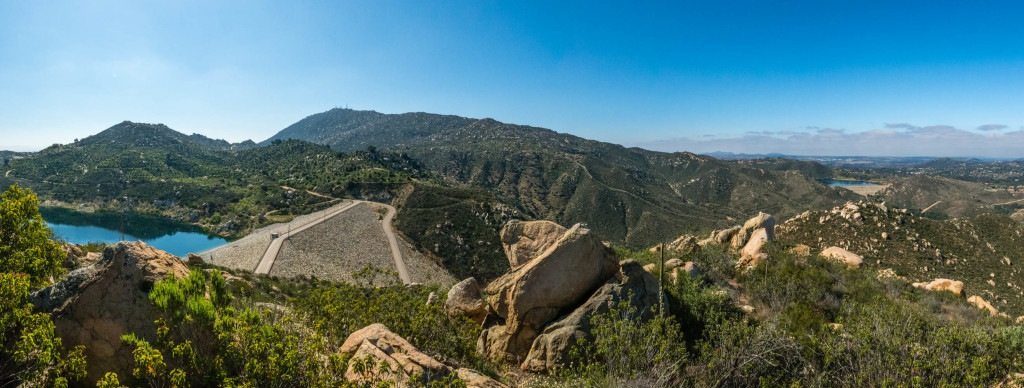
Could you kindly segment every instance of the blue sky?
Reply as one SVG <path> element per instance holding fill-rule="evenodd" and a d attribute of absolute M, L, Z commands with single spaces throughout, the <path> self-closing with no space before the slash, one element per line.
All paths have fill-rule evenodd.
<path fill-rule="evenodd" d="M 1024 6 L 1009 2 L 832 2 L 565 2 L 291 1 L 58 1 L 36 2 L 0 0 L 0 149 L 36 149 L 96 133 L 123 120 L 162 123 L 180 131 L 236 141 L 264 139 L 305 116 L 339 106 L 393 113 L 420 111 L 476 117 L 545 127 L 589 138 L 661 150 L 859 154 L 883 154 L 1024 157 L 1024 29 L 1019 28 Z"/>

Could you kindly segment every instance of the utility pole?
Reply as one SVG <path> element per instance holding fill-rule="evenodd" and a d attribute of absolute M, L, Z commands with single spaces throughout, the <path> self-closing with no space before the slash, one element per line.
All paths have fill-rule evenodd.
<path fill-rule="evenodd" d="M 664 289 L 663 282 L 664 284 L 665 248 L 665 243 L 663 242 L 660 248 L 660 259 L 659 282 L 659 313 L 662 318 L 664 318 Z"/>

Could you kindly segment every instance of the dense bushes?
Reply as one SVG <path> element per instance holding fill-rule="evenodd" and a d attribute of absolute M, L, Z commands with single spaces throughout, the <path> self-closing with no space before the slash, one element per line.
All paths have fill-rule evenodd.
<path fill-rule="evenodd" d="M 984 313 L 949 293 L 918 290 L 896 280 L 878 280 L 870 270 L 852 270 L 818 257 L 795 257 L 770 247 L 771 260 L 738 276 L 739 282 L 729 282 L 732 263 L 725 262 L 729 254 L 715 247 L 683 258 L 695 261 L 705 274 L 693 279 L 685 275 L 665 286 L 675 316 L 642 324 L 614 314 L 598 318 L 597 338 L 591 354 L 599 356 L 593 363 L 582 365 L 539 385 L 561 386 L 991 386 L 1024 369 L 1024 329 Z M 655 256 L 645 252 L 619 251 L 622 255 L 649 261 Z M 734 306 L 741 303 L 753 304 L 754 314 L 743 314 Z M 630 360 L 619 367 L 610 367 L 609 360 Z M 652 349 L 666 349 L 668 356 Z M 666 346 L 681 342 L 685 347 Z M 658 363 L 667 359 L 674 363 Z"/>
<path fill-rule="evenodd" d="M 434 287 L 406 287 L 397 282 L 397 277 L 389 276 L 392 282 L 382 287 L 372 287 L 375 277 L 388 274 L 368 268 L 353 276 L 358 280 L 365 280 L 365 284 L 326 283 L 309 291 L 308 295 L 294 299 L 297 311 L 315 331 L 322 333 L 330 340 L 341 344 L 352 332 L 374 323 L 381 323 L 422 351 L 444 362 L 453 363 L 487 373 L 493 372 L 494 367 L 475 352 L 476 340 L 480 333 L 480 327 L 465 317 L 447 315 L 439 302 L 428 306 L 426 302 L 430 292 L 443 293 Z"/>
<path fill-rule="evenodd" d="M 30 191 L 13 186 L 3 194 L 0 203 L 0 386 L 16 385 L 45 387 L 52 386 L 65 387 L 69 382 L 85 376 L 85 363 L 81 348 L 68 350 L 63 347 L 61 339 L 55 336 L 53 323 L 48 315 L 41 313 L 32 314 L 32 306 L 26 301 L 30 287 L 37 287 L 49 283 L 52 276 L 57 275 L 62 271 L 64 252 L 58 243 L 50 240 L 52 233 L 39 216 L 36 196 Z"/>

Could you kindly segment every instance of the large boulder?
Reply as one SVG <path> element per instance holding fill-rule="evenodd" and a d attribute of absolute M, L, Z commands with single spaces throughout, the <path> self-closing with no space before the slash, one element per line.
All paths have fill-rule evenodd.
<path fill-rule="evenodd" d="M 628 259 L 622 263 L 619 272 L 594 293 L 583 305 L 546 327 L 535 340 L 525 360 L 521 365 L 521 369 L 534 372 L 545 372 L 568 364 L 572 361 L 570 353 L 578 341 L 592 342 L 594 338 L 591 332 L 594 324 L 593 318 L 615 309 L 623 301 L 627 301 L 634 311 L 622 311 L 618 313 L 633 319 L 649 319 L 656 316 L 659 306 L 659 282 L 638 263 Z"/>
<path fill-rule="evenodd" d="M 503 247 L 510 264 L 511 268 L 515 269 L 536 258 L 556 242 L 566 231 L 564 227 L 550 221 L 522 221 L 514 220 L 507 223 L 501 230 L 500 235 Z"/>
<path fill-rule="evenodd" d="M 923 288 L 932 291 L 949 291 L 957 295 L 963 296 L 964 283 L 961 281 L 955 281 L 955 280 L 939 278 L 927 283 L 913 283 L 912 286 L 918 288 Z"/>
<path fill-rule="evenodd" d="M 827 258 L 841 262 L 847 265 L 848 268 L 858 268 L 863 262 L 863 257 L 842 248 L 833 246 L 825 249 L 821 252 L 821 256 Z"/>
<path fill-rule="evenodd" d="M 151 304 L 147 293 L 155 283 L 172 274 L 178 277 L 188 276 L 188 269 L 179 258 L 165 252 L 157 250 L 141 242 L 122 242 L 106 248 L 101 259 L 95 265 L 74 271 L 62 281 L 35 293 L 32 297 L 37 309 L 52 313 L 56 333 L 69 348 L 84 344 L 87 364 L 87 383 L 92 385 L 107 372 L 115 372 L 120 376 L 131 377 L 133 364 L 133 347 L 122 344 L 121 335 L 133 333 L 152 342 L 156 340 L 156 328 L 153 322 L 162 316 Z"/>
<path fill-rule="evenodd" d="M 740 252 L 741 259 L 737 262 L 737 268 L 745 269 L 751 267 L 755 267 L 767 259 L 767 254 L 762 251 L 765 245 L 772 241 L 772 235 L 764 228 L 760 228 L 754 231 Z"/>
<path fill-rule="evenodd" d="M 579 304 L 616 273 L 619 267 L 614 251 L 605 246 L 590 230 L 581 224 L 577 224 L 567 231 L 551 246 L 537 258 L 493 281 L 484 290 L 490 310 L 478 343 L 478 350 L 487 357 L 519 363 L 527 354 L 534 339 L 549 322 Z"/>
<path fill-rule="evenodd" d="M 464 314 L 479 324 L 483 323 L 484 319 L 487 314 L 487 307 L 483 300 L 479 284 L 475 278 L 470 277 L 454 285 L 449 291 L 445 306 L 446 311 L 453 313 Z"/>
<path fill-rule="evenodd" d="M 989 303 L 979 296 L 971 296 L 967 299 L 968 303 L 973 304 L 980 309 L 987 310 L 991 316 L 996 316 L 1000 314 L 997 309 Z"/>
<path fill-rule="evenodd" d="M 370 358 L 373 362 L 361 372 L 357 371 L 353 362 L 349 362 L 349 368 L 346 372 L 346 380 L 357 382 L 390 381 L 398 383 L 398 386 L 425 385 L 431 382 L 438 382 L 453 374 L 466 381 L 468 387 L 503 387 L 505 386 L 477 372 L 467 369 L 456 370 L 421 352 L 405 339 L 389 330 L 385 325 L 377 323 L 358 330 L 350 335 L 339 349 L 340 353 L 350 355 L 352 360 Z M 382 363 L 387 364 L 391 372 L 385 374 L 377 366 Z"/>
<path fill-rule="evenodd" d="M 753 217 L 745 222 L 743 226 L 732 235 L 730 242 L 732 248 L 739 249 L 745 246 L 752 236 L 754 232 L 761 229 L 765 230 L 767 241 L 774 241 L 775 219 L 769 214 L 760 212 L 757 216 Z"/>

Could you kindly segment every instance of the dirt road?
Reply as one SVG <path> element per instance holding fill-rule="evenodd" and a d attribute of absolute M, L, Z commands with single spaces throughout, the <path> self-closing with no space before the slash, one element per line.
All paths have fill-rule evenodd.
<path fill-rule="evenodd" d="M 402 256 L 392 224 L 392 220 L 397 211 L 393 206 L 385 204 L 380 205 L 387 207 L 388 212 L 382 220 L 381 225 L 387 237 L 398 274 L 403 283 L 407 285 L 411 283 L 411 278 L 406 264 Z"/>

